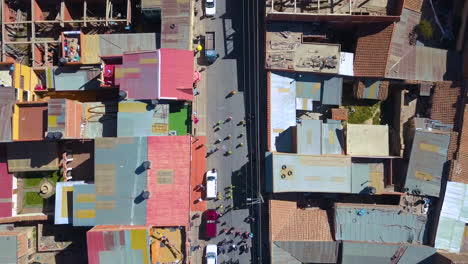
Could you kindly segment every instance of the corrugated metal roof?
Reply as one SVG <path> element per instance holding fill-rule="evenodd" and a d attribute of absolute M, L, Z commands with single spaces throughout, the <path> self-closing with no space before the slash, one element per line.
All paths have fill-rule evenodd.
<path fill-rule="evenodd" d="M 54 224 L 58 225 L 59 224 L 71 224 L 73 215 L 69 215 L 68 205 L 69 206 L 73 204 L 73 200 L 69 201 L 69 195 L 73 193 L 73 185 L 84 184 L 84 181 L 70 181 L 66 182 L 57 182 L 55 189 L 56 190 L 55 197 L 55 205 Z"/>
<path fill-rule="evenodd" d="M 347 134 L 346 140 L 347 148 L 347 154 L 353 156 L 389 156 L 389 133 L 387 125 L 376 125 L 354 124 L 347 124 Z"/>
<path fill-rule="evenodd" d="M 292 77 L 296 79 L 295 86 L 296 84 L 296 97 L 300 98 L 304 98 L 311 99 L 314 101 L 320 101 L 322 96 L 322 84 L 323 80 L 320 76 L 313 74 L 303 74 L 296 76 Z"/>
<path fill-rule="evenodd" d="M 15 97 L 15 88 L 11 87 L 0 86 L 0 142 L 10 142 L 12 139 L 12 123 L 13 107 L 16 100 Z"/>
<path fill-rule="evenodd" d="M 160 71 L 160 92 L 159 96 L 164 99 L 186 100 L 191 101 L 193 98 L 193 86 L 194 64 L 193 62 L 194 58 L 194 53 L 190 50 L 186 50 L 168 49 L 164 48 L 160 50 L 160 65 L 159 63 Z"/>
<path fill-rule="evenodd" d="M 417 45 L 410 45 L 408 39 L 408 35 L 413 31 L 415 26 L 418 25 L 421 19 L 421 13 L 404 8 L 399 22 L 395 23 L 395 29 L 393 32 L 387 65 L 387 71 L 385 77 L 406 80 L 433 81 L 439 81 L 457 79 L 461 71 L 461 60 L 462 56 L 456 52 Z"/>
<path fill-rule="evenodd" d="M 41 140 L 44 138 L 45 132 L 47 128 L 47 119 L 46 121 L 47 113 L 47 103 L 36 103 L 32 104 L 21 104 L 17 105 L 19 118 L 18 123 L 18 140 Z"/>
<path fill-rule="evenodd" d="M 53 77 L 54 87 L 56 91 L 82 91 L 97 90 L 101 89 L 101 83 L 97 80 L 100 78 L 101 70 L 97 67 L 90 69 L 83 69 L 78 66 L 77 67 L 71 66 L 67 66 L 65 67 L 53 67 L 52 71 Z M 47 73 L 50 74 L 50 71 Z"/>
<path fill-rule="evenodd" d="M 95 184 L 90 186 L 84 185 L 75 185 L 73 196 L 74 206 L 73 225 L 78 226 L 97 225 L 101 224 L 146 225 L 146 215 L 147 201 L 140 196 L 143 191 L 147 189 L 147 171 L 141 167 L 143 162 L 148 160 L 148 146 L 146 137 L 139 137 L 135 138 L 95 138 Z M 91 197 L 90 199 L 86 198 L 79 199 L 82 197 Z"/>
<path fill-rule="evenodd" d="M 370 79 L 363 79 L 362 82 L 364 84 L 364 88 L 363 97 L 361 98 L 368 99 L 379 99 L 379 93 L 381 81 L 380 80 Z"/>
<path fill-rule="evenodd" d="M 344 140 L 343 129 L 342 125 L 340 121 L 336 122 L 332 122 L 328 121 L 328 123 L 322 124 L 322 154 L 326 155 L 327 154 L 331 154 L 342 155 L 344 152 Z"/>
<path fill-rule="evenodd" d="M 375 188 L 375 194 L 381 194 L 383 190 L 384 186 L 384 167 L 383 163 L 352 163 L 352 193 L 362 193 L 369 194 L 369 188 L 371 187 Z"/>
<path fill-rule="evenodd" d="M 61 132 L 65 138 L 78 138 L 81 136 L 82 110 L 82 104 L 76 101 L 64 99 L 49 99 L 48 104 L 48 119 L 47 126 L 48 124 L 47 132 Z"/>
<path fill-rule="evenodd" d="M 323 105 L 341 105 L 343 79 L 340 77 L 332 77 L 328 79 L 324 78 L 323 81 L 323 87 L 322 98 L 321 100 Z"/>
<path fill-rule="evenodd" d="M 25 142 L 16 142 L 7 144 L 7 155 L 9 172 L 45 171 L 49 171 L 58 170 L 58 156 L 57 141 L 33 141 L 29 142 L 23 141 Z"/>
<path fill-rule="evenodd" d="M 345 204 L 339 203 L 335 205 L 335 240 L 345 240 L 384 243 L 425 243 L 426 239 L 426 228 L 427 216 L 417 215 L 402 211 L 399 206 L 381 205 L 351 204 Z"/>
<path fill-rule="evenodd" d="M 121 55 L 127 52 L 149 51 L 153 51 L 157 49 L 156 42 L 156 33 L 129 33 L 127 34 L 105 34 L 99 35 L 99 56 L 112 56 Z"/>
<path fill-rule="evenodd" d="M 17 263 L 18 259 L 18 240 L 16 235 L 12 235 L 10 236 L 0 236 L 0 263 L 4 263 L 11 264 Z"/>
<path fill-rule="evenodd" d="M 117 226 L 112 229 L 98 230 L 92 229 L 87 232 L 88 254 L 88 262 L 91 264 L 107 264 L 118 263 L 141 264 L 145 264 L 149 263 L 150 252 L 148 239 L 149 237 L 149 231 L 147 227 L 143 227 L 126 229 L 124 227 Z"/>
<path fill-rule="evenodd" d="M 152 195 L 148 201 L 147 208 L 146 221 L 147 225 L 160 226 L 187 226 L 190 212 L 190 179 L 191 145 L 191 136 L 158 136 L 158 137 L 148 137 L 148 149 L 152 150 L 148 154 L 148 159 L 152 165 L 147 177 L 148 189 Z"/>
<path fill-rule="evenodd" d="M 447 160 L 447 154 L 450 141 L 450 134 L 435 133 L 426 131 L 416 131 L 412 147 L 411 154 L 406 177 L 405 187 L 411 193 L 415 192 L 421 195 L 426 195 L 438 197 L 439 195 L 444 164 Z"/>
<path fill-rule="evenodd" d="M 118 137 L 145 136 L 161 136 L 168 135 L 169 131 L 169 104 L 158 104 L 153 108 L 149 102 L 133 101 L 123 101 L 119 103 L 119 108 L 117 124 L 117 133 Z"/>
<path fill-rule="evenodd" d="M 343 242 L 342 251 L 342 264 L 352 264 L 375 263 L 392 263 L 392 258 L 399 250 L 401 248 L 405 249 L 403 254 L 397 264 L 432 264 L 434 255 L 436 251 L 434 248 L 426 246 L 420 246 L 404 245 L 365 243 Z"/>
<path fill-rule="evenodd" d="M 187 50 L 191 49 L 191 40 L 192 42 L 190 26 L 193 14 L 190 8 L 190 1 L 186 0 L 172 1 L 174 0 L 142 0 L 142 11 L 145 12 L 145 9 L 161 9 L 162 18 L 161 19 L 161 44 L 162 48 L 186 49 Z"/>
<path fill-rule="evenodd" d="M 277 241 L 272 243 L 272 263 L 337 263 L 339 246 L 339 242 L 331 241 Z"/>
<path fill-rule="evenodd" d="M 453 182 L 447 182 L 447 185 L 445 193 L 444 200 L 441 211 L 435 240 L 435 248 L 445 250 L 454 253 L 459 253 L 463 244 L 465 224 L 468 223 L 468 185 L 463 183 Z"/>
<path fill-rule="evenodd" d="M 273 153 L 272 171 L 273 173 L 273 192 L 326 192 L 351 193 L 351 161 L 350 157 L 341 157 L 319 156 L 303 155 L 280 153 Z"/>
<path fill-rule="evenodd" d="M 122 65 L 117 65 L 115 69 L 115 83 L 120 86 L 120 90 L 126 91 L 128 95 L 128 98 L 137 99 L 157 99 L 161 96 L 159 91 L 160 83 L 160 78 L 159 69 L 161 61 L 160 60 L 160 51 L 152 51 L 150 52 L 128 53 L 123 54 L 123 61 Z"/>
<path fill-rule="evenodd" d="M 297 154 L 304 154 L 321 155 L 321 136 L 322 130 L 321 132 L 322 120 L 302 120 L 301 123 L 297 124 L 297 137 L 296 135 L 297 143 Z"/>

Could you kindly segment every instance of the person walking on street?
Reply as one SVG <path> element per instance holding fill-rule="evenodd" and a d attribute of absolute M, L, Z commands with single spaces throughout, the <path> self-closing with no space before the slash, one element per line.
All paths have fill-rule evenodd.
<path fill-rule="evenodd" d="M 225 140 L 227 140 L 231 139 L 232 136 L 229 134 L 225 137 Z"/>
<path fill-rule="evenodd" d="M 240 133 L 238 137 L 238 138 L 242 138 L 244 135 L 244 133 Z"/>
<path fill-rule="evenodd" d="M 196 186 L 198 190 L 199 189 L 204 190 L 206 189 L 204 185 L 202 184 L 200 184 Z"/>
<path fill-rule="evenodd" d="M 202 202 L 203 200 L 203 198 L 201 197 L 197 199 L 197 202 Z"/>
<path fill-rule="evenodd" d="M 221 200 L 223 197 L 221 193 L 219 192 L 217 192 L 217 195 L 216 200 Z"/>
<path fill-rule="evenodd" d="M 226 154 L 226 156 L 232 155 L 233 152 L 231 151 L 227 151 Z"/>
<path fill-rule="evenodd" d="M 223 209 L 224 207 L 222 204 L 218 206 L 217 209 Z"/>
<path fill-rule="evenodd" d="M 228 116 L 226 120 L 225 119 L 225 123 L 228 122 L 230 122 L 232 120 L 232 116 Z"/>

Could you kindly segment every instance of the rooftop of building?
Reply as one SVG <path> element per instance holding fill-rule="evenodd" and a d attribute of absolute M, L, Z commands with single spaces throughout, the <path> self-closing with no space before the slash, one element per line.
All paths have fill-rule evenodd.
<path fill-rule="evenodd" d="M 339 44 L 325 43 L 321 43 L 309 40 L 315 36 L 319 37 L 324 34 L 320 32 L 303 32 L 306 28 L 299 24 L 287 23 L 283 25 L 280 23 L 267 23 L 266 42 L 266 67 L 271 70 L 281 70 L 307 72 L 328 73 L 338 74 L 341 61 L 340 57 L 341 48 Z"/>
<path fill-rule="evenodd" d="M 124 53 L 123 60 L 121 65 L 116 65 L 115 74 L 115 82 L 121 90 L 127 91 L 128 98 L 143 100 L 159 99 L 178 100 L 186 100 L 191 101 L 193 97 L 193 78 L 194 74 L 193 55 L 193 51 L 186 50 L 166 49 L 160 49 L 155 51 L 151 51 L 128 53 Z"/>
<path fill-rule="evenodd" d="M 274 13 L 297 14 L 305 15 L 328 16 L 398 16 L 401 11 L 402 0 L 373 0 L 369 1 L 361 0 L 350 2 L 346 2 L 320 1 L 315 2 L 300 0 L 289 1 L 273 0 L 266 0 L 266 10 L 268 14 Z M 341 21 L 347 21 L 345 17 Z"/>
<path fill-rule="evenodd" d="M 450 133 L 436 133 L 428 131 L 416 131 L 412 146 L 410 158 L 404 187 L 407 192 L 417 195 L 425 195 L 439 197 L 440 191 L 444 176 L 444 165 L 447 161 L 448 149 L 450 141 Z"/>
<path fill-rule="evenodd" d="M 193 12 L 191 12 L 191 1 L 158 0 L 141 0 L 141 6 L 143 13 L 148 12 L 150 16 L 153 10 L 160 10 L 161 24 L 161 48 L 192 50 L 191 23 Z"/>
<path fill-rule="evenodd" d="M 141 226 L 96 226 L 87 232 L 87 243 L 88 263 L 93 264 L 115 263 L 116 259 L 129 263 L 139 263 L 146 264 L 150 263 L 150 249 L 149 244 L 150 232 L 149 227 Z"/>
<path fill-rule="evenodd" d="M 434 247 L 452 253 L 457 253 L 466 252 L 466 238 L 464 235 L 465 229 L 468 222 L 468 207 L 466 204 L 468 197 L 467 193 L 468 189 L 468 184 L 463 183 L 448 181 L 445 191 L 444 199 L 440 213 Z"/>
<path fill-rule="evenodd" d="M 342 203 L 337 203 L 335 206 L 335 240 L 345 240 L 369 242 L 380 243 L 399 243 L 422 244 L 427 243 L 427 216 L 414 214 L 403 211 L 400 206 L 394 205 L 373 205 Z"/>

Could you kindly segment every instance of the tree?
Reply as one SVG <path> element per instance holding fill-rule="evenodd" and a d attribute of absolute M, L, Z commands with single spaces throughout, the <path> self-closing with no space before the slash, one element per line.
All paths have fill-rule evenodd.
<path fill-rule="evenodd" d="M 417 27 L 417 31 L 421 37 L 425 40 L 431 40 L 433 36 L 433 29 L 431 24 L 428 20 L 422 19 L 418 25 Z"/>

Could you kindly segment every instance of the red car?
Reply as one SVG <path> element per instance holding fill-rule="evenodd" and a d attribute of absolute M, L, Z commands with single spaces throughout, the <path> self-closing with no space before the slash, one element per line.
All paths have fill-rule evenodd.
<path fill-rule="evenodd" d="M 216 210 L 214 210 L 210 209 L 212 210 L 207 210 L 205 216 L 206 214 L 206 236 L 209 237 L 216 237 L 217 235 L 217 224 L 218 214 Z"/>

